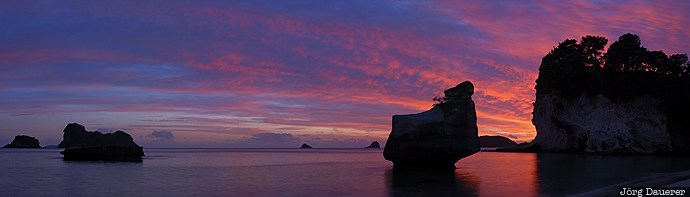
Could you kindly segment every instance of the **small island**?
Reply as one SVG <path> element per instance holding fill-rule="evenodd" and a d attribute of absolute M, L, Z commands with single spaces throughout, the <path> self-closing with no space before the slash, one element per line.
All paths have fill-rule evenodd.
<path fill-rule="evenodd" d="M 376 148 L 376 149 L 380 148 L 380 145 L 378 141 L 373 141 L 370 145 L 365 148 Z"/>
<path fill-rule="evenodd" d="M 310 149 L 313 148 L 309 145 L 305 143 L 301 145 L 300 149 Z"/>
<path fill-rule="evenodd" d="M 119 161 L 140 161 L 144 155 L 143 148 L 135 143 L 130 135 L 123 131 L 117 131 L 113 133 L 108 133 L 104 134 L 97 131 L 86 131 L 85 127 L 76 123 L 69 123 L 64 130 L 63 140 L 57 147 L 66 149 L 59 153 L 63 155 L 65 160 L 96 160 Z"/>
<path fill-rule="evenodd" d="M 41 148 L 39 140 L 33 137 L 25 135 L 17 135 L 11 143 L 4 146 L 1 148 Z"/>
<path fill-rule="evenodd" d="M 513 141 L 508 138 L 501 136 L 480 136 L 479 139 L 480 143 L 480 147 L 494 148 L 501 147 L 511 147 L 517 145 L 517 143 Z"/>

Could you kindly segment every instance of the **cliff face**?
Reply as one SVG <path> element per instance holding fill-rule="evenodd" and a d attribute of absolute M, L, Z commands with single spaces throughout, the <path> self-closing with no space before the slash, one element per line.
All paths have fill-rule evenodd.
<path fill-rule="evenodd" d="M 537 131 L 537 136 L 531 143 L 520 145 L 513 149 L 524 151 L 566 152 L 583 152 L 613 154 L 690 154 L 690 99 L 690 64 L 686 54 L 676 54 L 668 56 L 661 51 L 650 51 L 641 46 L 641 41 L 637 35 L 625 34 L 609 46 L 608 50 L 603 52 L 607 39 L 602 37 L 586 36 L 579 42 L 569 39 L 561 43 L 542 59 L 536 85 L 536 96 L 532 121 Z"/>
<path fill-rule="evenodd" d="M 445 96 L 441 102 L 431 109 L 422 113 L 405 115 L 394 115 L 392 119 L 392 129 L 384 149 L 384 157 L 394 163 L 394 168 L 403 170 L 414 169 L 429 169 L 440 170 L 455 169 L 454 164 L 460 159 L 480 151 L 478 136 L 477 120 L 474 103 L 471 98 L 474 89 L 471 82 L 467 81 L 445 91 Z"/>
<path fill-rule="evenodd" d="M 531 144 L 533 148 L 539 151 L 568 152 L 624 153 L 668 153 L 673 151 L 670 135 L 667 131 L 666 117 L 660 109 L 661 100 L 647 95 L 636 98 L 630 101 L 619 103 L 612 102 L 607 98 L 601 95 L 590 96 L 582 95 L 573 99 L 562 97 L 552 94 L 539 94 L 534 105 L 533 122 L 538 132 L 536 137 Z"/>

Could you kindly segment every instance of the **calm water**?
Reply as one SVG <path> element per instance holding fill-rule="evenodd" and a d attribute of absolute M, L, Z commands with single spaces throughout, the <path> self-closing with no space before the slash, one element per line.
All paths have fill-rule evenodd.
<path fill-rule="evenodd" d="M 140 163 L 102 162 L 71 162 L 62 160 L 58 150 L 22 150 L 0 149 L 0 195 L 5 196 L 226 196 L 474 196 L 542 196 L 575 194 L 653 174 L 690 170 L 690 158 L 647 156 L 599 156 L 550 154 L 480 152 L 457 163 L 458 169 L 453 173 L 401 173 L 392 171 L 391 163 L 383 159 L 381 150 L 359 149 L 313 149 L 309 150 L 291 149 L 145 149 L 147 157 Z"/>

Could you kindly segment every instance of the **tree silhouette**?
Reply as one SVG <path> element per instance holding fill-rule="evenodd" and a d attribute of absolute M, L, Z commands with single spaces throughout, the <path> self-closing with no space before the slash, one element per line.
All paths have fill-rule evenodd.
<path fill-rule="evenodd" d="M 678 76 L 688 72 L 688 65 L 689 63 L 687 54 L 674 54 L 669 57 L 669 68 L 668 73 L 669 75 Z"/>
<path fill-rule="evenodd" d="M 616 42 L 612 43 L 605 55 L 605 59 L 604 70 L 611 72 L 612 71 L 625 72 L 643 70 L 643 60 L 646 53 L 647 49 L 641 46 L 641 41 L 639 36 L 630 33 L 626 33 L 619 38 Z"/>
<path fill-rule="evenodd" d="M 543 57 L 535 87 L 538 93 L 553 93 L 564 96 L 574 97 L 586 93 L 591 95 L 602 93 L 606 89 L 611 90 L 606 94 L 613 94 L 619 97 L 618 93 L 633 95 L 640 93 L 659 92 L 649 85 L 656 83 L 650 78 L 669 77 L 679 77 L 690 78 L 690 65 L 687 54 L 676 54 L 668 56 L 662 51 L 649 51 L 641 45 L 640 36 L 628 33 L 621 36 L 616 42 L 612 43 L 606 53 L 602 54 L 608 40 L 603 37 L 589 35 L 582 37 L 579 43 L 573 39 L 567 39 L 560 43 Z M 638 90 L 629 85 L 625 85 L 629 79 L 633 84 L 638 84 Z M 445 98 L 437 98 L 434 100 L 440 103 L 445 102 Z M 620 87 L 628 87 L 631 91 L 622 91 Z M 624 73 L 639 73 L 631 75 Z"/>
<path fill-rule="evenodd" d="M 644 71 L 649 71 L 662 74 L 667 74 L 671 69 L 670 62 L 668 56 L 662 51 L 650 51 L 645 53 L 643 67 L 642 67 Z"/>
<path fill-rule="evenodd" d="M 674 152 L 690 154 L 690 145 L 686 142 L 690 141 L 690 101 L 690 69 L 690 65 L 687 54 L 675 54 L 669 56 L 662 51 L 650 51 L 641 45 L 641 37 L 628 33 L 621 36 L 613 43 L 609 47 L 605 54 L 601 55 L 608 40 L 602 37 L 594 36 L 584 36 L 579 43 L 573 39 L 567 39 L 560 43 L 543 57 L 536 82 L 537 100 L 541 94 L 554 94 L 564 98 L 577 98 L 584 95 L 588 96 L 600 95 L 615 103 L 623 103 L 632 101 L 644 95 L 650 96 L 660 101 L 658 109 L 665 113 L 667 128 L 672 140 L 670 145 L 674 147 Z"/>
<path fill-rule="evenodd" d="M 542 59 L 542 63 L 539 68 L 539 75 L 537 82 L 536 89 L 538 93 L 547 93 L 552 92 L 560 95 L 572 97 L 578 96 L 583 93 L 593 94 L 597 94 L 601 92 L 601 81 L 600 72 L 603 61 L 602 51 L 607 43 L 607 39 L 602 37 L 588 35 L 583 37 L 579 44 L 573 39 L 567 39 L 561 43 Z"/>
<path fill-rule="evenodd" d="M 593 36 L 588 35 L 583 37 L 580 43 L 583 52 L 585 56 L 585 65 L 597 67 L 601 67 L 604 61 L 602 57 L 602 51 L 606 45 L 608 41 L 605 37 Z"/>

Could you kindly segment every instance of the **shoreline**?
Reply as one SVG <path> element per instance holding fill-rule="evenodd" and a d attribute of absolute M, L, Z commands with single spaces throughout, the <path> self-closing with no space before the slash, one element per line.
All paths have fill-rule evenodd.
<path fill-rule="evenodd" d="M 690 169 L 685 171 L 674 172 L 666 173 L 660 173 L 638 178 L 630 181 L 620 183 L 607 186 L 592 190 L 586 192 L 573 195 L 571 196 L 611 196 L 612 192 L 616 196 L 619 187 L 690 187 Z"/>

